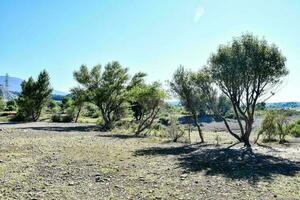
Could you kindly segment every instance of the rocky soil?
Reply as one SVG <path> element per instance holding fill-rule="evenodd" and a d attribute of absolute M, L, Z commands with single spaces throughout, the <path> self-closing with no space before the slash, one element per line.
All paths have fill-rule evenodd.
<path fill-rule="evenodd" d="M 217 147 L 215 139 L 217 133 L 206 133 L 207 144 L 191 144 L 169 143 L 164 139 L 151 137 L 145 138 L 137 138 L 120 133 L 101 133 L 96 126 L 87 124 L 59 124 L 38 122 L 40 123 L 12 124 L 0 124 L 0 199 L 300 199 L 300 150 L 298 142 L 287 145 L 255 146 L 252 153 L 238 146 L 228 149 L 230 141 L 225 133 L 219 133 L 221 142 Z"/>

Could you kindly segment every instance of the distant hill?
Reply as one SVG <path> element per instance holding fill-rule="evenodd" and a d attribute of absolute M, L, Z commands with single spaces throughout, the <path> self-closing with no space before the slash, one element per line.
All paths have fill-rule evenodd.
<path fill-rule="evenodd" d="M 267 108 L 274 109 L 300 109 L 300 102 L 277 102 L 275 103 L 267 103 L 266 106 Z"/>
<path fill-rule="evenodd" d="M 267 103 L 266 106 L 268 109 L 291 109 L 300 110 L 300 102 L 276 102 L 274 103 Z M 177 100 L 170 100 L 172 101 L 167 101 L 168 104 L 174 106 L 179 106 L 180 104 L 181 103 Z"/>
<path fill-rule="evenodd" d="M 15 95 L 21 92 L 21 84 L 23 81 L 22 79 L 14 77 L 9 77 L 8 82 L 8 91 L 11 93 Z M 59 98 L 61 96 L 66 96 L 67 94 L 67 93 L 60 91 L 56 90 L 53 90 L 53 97 L 55 97 L 55 99 Z M 1 85 L 5 86 L 5 81 L 6 77 L 4 76 L 0 76 L 0 85 Z"/>

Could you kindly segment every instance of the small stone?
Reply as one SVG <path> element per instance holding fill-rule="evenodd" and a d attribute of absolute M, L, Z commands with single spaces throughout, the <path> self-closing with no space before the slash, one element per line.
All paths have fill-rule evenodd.
<path fill-rule="evenodd" d="M 181 180 L 182 180 L 186 179 L 188 175 L 187 174 L 183 174 L 180 176 Z"/>
<path fill-rule="evenodd" d="M 73 182 L 69 182 L 68 185 L 68 186 L 72 186 L 76 185 L 76 183 L 72 181 Z"/>

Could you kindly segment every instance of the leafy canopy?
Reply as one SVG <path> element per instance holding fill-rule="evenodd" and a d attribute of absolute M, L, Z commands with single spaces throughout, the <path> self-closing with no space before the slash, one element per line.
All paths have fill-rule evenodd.
<path fill-rule="evenodd" d="M 19 108 L 18 112 L 18 116 L 26 120 L 37 121 L 39 118 L 41 114 L 42 110 L 47 104 L 51 96 L 52 91 L 53 91 L 50 85 L 50 78 L 48 73 L 44 70 L 39 74 L 37 81 L 35 81 L 31 76 L 27 81 L 23 81 L 21 85 L 22 89 L 22 91 L 17 101 L 18 107 Z"/>
<path fill-rule="evenodd" d="M 221 90 L 230 100 L 233 106 L 234 111 L 240 127 L 240 135 L 235 133 L 227 126 L 230 133 L 240 141 L 244 142 L 246 146 L 250 146 L 249 139 L 251 133 L 254 120 L 254 114 L 257 103 L 261 101 L 263 102 L 274 94 L 278 89 L 283 77 L 287 75 L 288 71 L 285 65 L 286 58 L 281 53 L 279 49 L 275 45 L 271 45 L 264 39 L 261 40 L 251 34 L 245 34 L 240 37 L 236 38 L 229 44 L 220 46 L 216 53 L 211 56 L 209 60 L 210 69 L 209 69 L 212 77 Z"/>

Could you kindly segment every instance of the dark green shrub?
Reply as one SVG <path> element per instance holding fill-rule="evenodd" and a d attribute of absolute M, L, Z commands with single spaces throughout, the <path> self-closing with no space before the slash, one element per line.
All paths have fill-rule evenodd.
<path fill-rule="evenodd" d="M 66 114 L 59 114 L 55 113 L 57 114 L 52 115 L 51 120 L 53 122 L 62 122 L 66 123 L 71 122 L 74 120 L 74 116 Z"/>
<path fill-rule="evenodd" d="M 288 125 L 288 130 L 289 134 L 295 137 L 300 137 L 300 120 L 297 121 L 292 123 Z"/>
<path fill-rule="evenodd" d="M 184 136 L 185 132 L 183 129 L 181 129 L 180 125 L 178 123 L 177 117 L 172 116 L 170 120 L 170 125 L 167 129 L 167 133 L 168 137 L 172 139 L 173 142 L 177 142 L 180 138 Z"/>
<path fill-rule="evenodd" d="M 100 113 L 98 108 L 95 104 L 89 103 L 87 103 L 84 107 L 84 111 L 83 115 L 87 117 L 93 118 L 97 118 L 100 117 Z"/>
<path fill-rule="evenodd" d="M 0 111 L 3 111 L 5 108 L 5 103 L 1 97 L 0 98 Z"/>
<path fill-rule="evenodd" d="M 16 111 L 17 109 L 17 104 L 15 100 L 10 100 L 12 101 L 8 101 L 6 104 L 6 109 L 4 110 L 9 111 Z"/>
<path fill-rule="evenodd" d="M 18 112 L 10 121 L 15 122 L 22 122 L 26 120 L 26 118 L 22 113 Z"/>
<path fill-rule="evenodd" d="M 62 122 L 62 118 L 60 114 L 55 114 L 51 116 L 51 121 L 54 122 Z"/>
<path fill-rule="evenodd" d="M 159 123 L 163 125 L 168 126 L 170 125 L 170 120 L 168 118 L 162 117 L 160 118 L 159 119 Z"/>
<path fill-rule="evenodd" d="M 74 116 L 72 115 L 63 115 L 62 118 L 62 122 L 66 123 L 71 122 L 74 120 Z"/>
<path fill-rule="evenodd" d="M 267 142 L 276 141 L 275 137 L 276 135 L 276 117 L 277 117 L 275 112 L 271 111 L 269 112 L 268 112 L 263 120 L 262 125 L 258 134 L 257 140 L 258 140 L 260 135 L 263 135 L 264 137 L 263 142 Z"/>

